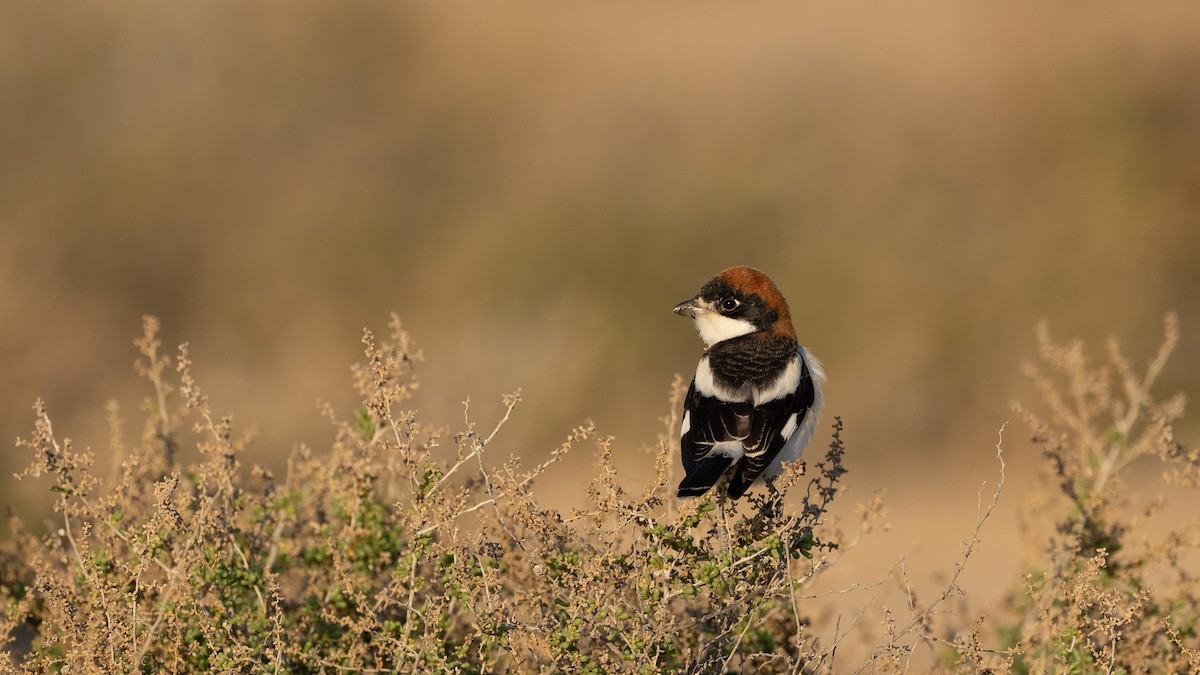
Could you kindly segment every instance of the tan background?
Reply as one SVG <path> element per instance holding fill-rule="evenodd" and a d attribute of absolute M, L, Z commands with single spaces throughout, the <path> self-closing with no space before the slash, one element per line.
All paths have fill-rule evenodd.
<path fill-rule="evenodd" d="M 636 450 L 653 444 L 673 373 L 690 373 L 701 346 L 692 328 L 669 310 L 725 265 L 751 264 L 769 272 L 790 300 L 800 336 L 829 370 L 828 412 L 845 418 L 850 488 L 841 513 L 886 487 L 893 529 L 837 570 L 847 580 L 873 580 L 903 555 L 913 578 L 931 582 L 949 570 L 975 518 L 976 493 L 996 476 L 992 449 L 1012 398 L 1033 398 L 1018 366 L 1034 355 L 1033 325 L 1046 316 L 1058 338 L 1121 336 L 1139 363 L 1157 343 L 1164 311 L 1180 312 L 1185 338 L 1160 390 L 1200 393 L 1200 5 L 1188 3 L 1141 6 L 943 5 L 871 9 L 537 4 L 508 9 L 485 3 L 449 7 L 403 3 L 4 3 L 0 13 L 0 427 L 8 439 L 29 434 L 33 398 L 45 397 L 59 433 L 105 452 L 104 401 L 119 399 L 135 437 L 143 388 L 130 368 L 143 312 L 162 317 L 168 345 L 190 341 L 198 378 L 216 407 L 263 434 L 246 459 L 278 468 L 293 443 L 327 444 L 333 435 L 315 409 L 318 398 L 353 410 L 348 365 L 361 355 L 361 328 L 384 330 L 388 311 L 398 311 L 427 356 L 416 406 L 426 420 L 458 428 L 465 397 L 481 425 L 495 421 L 501 394 L 521 387 L 526 399 L 494 447 L 535 460 L 586 417 L 613 435 L 630 485 L 652 460 Z M 1010 488 L 965 586 L 987 598 L 1010 584 L 1021 563 L 1014 517 L 1038 463 L 1016 421 L 1008 427 Z M 584 491 L 592 459 L 583 452 L 536 489 L 553 505 L 571 504 Z M 43 486 L 4 481 L 0 501 L 34 517 L 51 502 Z M 10 449 L 0 466 L 6 476 L 26 461 Z M 1180 429 L 1191 444 L 1199 427 L 1193 413 Z"/>

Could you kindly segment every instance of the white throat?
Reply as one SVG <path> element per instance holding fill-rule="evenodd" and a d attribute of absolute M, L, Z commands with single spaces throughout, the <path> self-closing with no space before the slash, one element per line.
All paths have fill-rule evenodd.
<path fill-rule="evenodd" d="M 730 318 L 713 311 L 705 311 L 697 315 L 694 319 L 702 341 L 709 347 L 719 342 L 751 333 L 757 330 L 754 324 L 744 320 Z"/>

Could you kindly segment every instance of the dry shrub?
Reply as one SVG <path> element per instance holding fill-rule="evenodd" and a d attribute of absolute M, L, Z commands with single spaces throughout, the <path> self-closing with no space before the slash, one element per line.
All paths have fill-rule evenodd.
<path fill-rule="evenodd" d="M 141 442 L 126 445 L 116 405 L 109 407 L 119 468 L 111 481 L 95 476 L 92 455 L 56 435 L 44 405 L 37 403 L 34 434 L 18 443 L 34 456 L 23 478 L 49 477 L 60 521 L 56 531 L 35 537 L 14 520 L 12 539 L 4 544 L 0 591 L 4 666 L 36 671 L 492 672 L 496 671 L 643 672 L 797 671 L 821 669 L 829 657 L 809 635 L 795 597 L 835 549 L 822 523 L 844 472 L 839 420 L 829 449 L 806 481 L 800 465 L 735 506 L 713 497 L 680 502 L 672 496 L 676 417 L 666 417 L 656 471 L 640 494 L 621 488 L 609 457 L 611 441 L 589 425 L 574 430 L 543 464 L 525 468 L 517 456 L 497 464 L 488 452 L 520 396 L 506 396 L 504 416 L 486 433 L 469 420 L 454 434 L 425 424 L 403 405 L 417 385 L 413 369 L 422 358 L 394 315 L 386 341 L 365 332 L 366 362 L 353 368 L 363 407 L 349 420 L 324 407 L 337 435 L 330 452 L 295 448 L 284 476 L 241 466 L 250 437 L 237 432 L 230 417 L 216 417 L 194 378 L 186 344 L 173 361 L 162 353 L 155 319 L 146 319 L 138 370 L 152 386 Z M 596 474 L 587 485 L 589 507 L 564 513 L 541 507 L 530 488 L 548 467 L 572 449 L 591 441 L 599 448 Z M 195 445 L 200 460 L 181 467 L 179 449 Z M 671 411 L 678 410 L 684 383 L 672 385 Z"/>
<path fill-rule="evenodd" d="M 940 669 L 964 672 L 1200 672 L 1196 562 L 1200 522 L 1174 523 L 1156 540 L 1141 533 L 1163 501 L 1140 502 L 1124 478 L 1134 461 L 1161 461 L 1165 480 L 1183 490 L 1200 490 L 1200 452 L 1177 443 L 1170 424 L 1183 413 L 1182 396 L 1156 401 L 1149 393 L 1178 339 L 1177 320 L 1167 317 L 1165 342 L 1141 374 L 1110 340 L 1107 367 L 1091 366 L 1079 341 L 1059 347 L 1039 328 L 1041 366 L 1028 369 L 1043 395 L 1047 418 L 1016 406 L 1048 460 L 1043 498 L 1030 506 L 1026 526 L 1038 545 L 1037 564 L 1004 607 L 990 613 L 973 606 L 959 580 L 1000 497 L 1005 478 L 1002 444 L 996 446 L 1001 480 L 989 493 L 980 489 L 977 524 L 939 594 L 919 602 L 902 558 L 876 581 L 814 595 L 808 587 L 834 560 L 835 541 L 851 546 L 880 523 L 887 511 L 879 497 L 862 508 L 862 532 L 846 538 L 827 515 L 844 473 L 839 419 L 829 448 L 806 479 L 801 464 L 735 505 L 715 497 L 678 501 L 672 491 L 682 379 L 674 381 L 652 477 L 638 493 L 622 487 L 610 458 L 612 441 L 589 424 L 574 430 L 544 463 L 526 468 L 517 456 L 497 463 L 492 445 L 519 401 L 518 393 L 504 397 L 505 412 L 489 430 L 478 430 L 465 406 L 463 428 L 455 434 L 426 424 L 403 406 L 414 390 L 420 354 L 393 315 L 387 340 L 365 333 L 366 361 L 352 369 L 363 406 L 347 420 L 323 406 L 337 433 L 328 453 L 296 447 L 283 477 L 240 465 L 251 436 L 236 433 L 230 417 L 215 417 L 193 377 L 186 344 L 173 361 L 162 354 L 155 320 L 146 319 L 137 370 L 151 384 L 141 442 L 126 444 L 116 404 L 109 406 L 118 471 L 107 481 L 94 475 L 92 454 L 57 436 L 43 404 L 37 403 L 33 435 L 17 442 L 34 456 L 23 478 L 48 477 L 61 523 L 42 537 L 29 533 L 12 517 L 13 536 L 0 547 L 0 649 L 7 650 L 0 668 L 68 672 L 199 671 L 334 672 L 903 672 L 913 669 L 916 647 L 928 646 Z M 567 451 L 593 443 L 598 455 L 585 507 L 564 513 L 541 506 L 531 488 Z M 806 611 L 819 612 L 824 596 L 856 589 L 875 592 L 856 617 L 837 616 L 832 638 L 822 645 Z M 900 589 L 905 605 L 900 611 L 878 602 L 886 587 Z M 193 445 L 200 459 L 183 466 L 180 451 Z M 862 652 L 837 655 L 852 634 Z"/>
<path fill-rule="evenodd" d="M 1153 517 L 1167 506 L 1162 498 L 1144 499 L 1125 478 L 1134 462 L 1161 462 L 1165 482 L 1193 490 L 1200 488 L 1200 453 L 1177 442 L 1171 425 L 1184 411 L 1184 397 L 1177 394 L 1160 402 L 1150 392 L 1179 339 L 1178 318 L 1166 316 L 1164 341 L 1142 372 L 1137 371 L 1114 338 L 1107 343 L 1107 365 L 1092 365 L 1080 340 L 1059 346 L 1051 339 L 1045 322 L 1038 327 L 1039 365 L 1026 368 L 1039 390 L 1048 419 L 1019 404 L 1013 405 L 1046 457 L 1045 494 L 1031 505 L 1024 517 L 1026 531 L 1039 534 L 1036 570 L 1026 576 L 1022 588 L 1014 593 L 1007 611 L 997 615 L 993 622 L 1005 642 L 1001 652 L 981 648 L 978 627 L 959 642 L 962 664 L 973 669 L 987 667 L 1023 673 L 1064 672 L 1200 672 L 1200 640 L 1196 634 L 1200 581 L 1194 572 L 1200 540 L 1200 520 L 1169 523 L 1163 536 L 1151 537 L 1147 532 Z"/>

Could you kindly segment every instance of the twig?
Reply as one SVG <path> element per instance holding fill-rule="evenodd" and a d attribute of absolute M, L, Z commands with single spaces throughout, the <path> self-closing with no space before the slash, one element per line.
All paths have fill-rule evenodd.
<path fill-rule="evenodd" d="M 970 540 L 966 544 L 961 558 L 956 565 L 946 586 L 938 596 L 907 624 L 894 634 L 891 644 L 895 645 L 899 640 L 909 634 L 934 612 L 954 591 L 962 591 L 957 582 L 980 541 L 979 536 L 983 526 L 990 517 L 998 503 L 1006 478 L 1006 466 L 1003 456 L 1002 441 L 1007 422 L 999 429 L 996 447 L 996 456 L 999 463 L 999 480 L 991 500 L 985 510 L 983 506 L 983 486 L 981 486 L 978 497 L 977 510 L 979 515 Z M 880 656 L 877 651 L 856 672 L 862 672 Z"/>
<path fill-rule="evenodd" d="M 490 498 L 499 525 L 520 548 L 524 551 L 524 543 L 510 530 L 499 509 L 493 489 L 491 479 L 483 462 L 483 450 L 509 418 L 514 407 L 519 400 L 519 390 L 512 395 L 505 398 L 506 411 L 487 438 L 481 439 L 474 435 L 474 431 L 468 431 L 476 439 L 474 449 L 471 454 L 477 459 L 480 474 L 483 478 L 486 491 Z M 464 403 L 464 419 L 469 429 L 473 429 L 468 417 L 469 407 L 469 397 Z"/>

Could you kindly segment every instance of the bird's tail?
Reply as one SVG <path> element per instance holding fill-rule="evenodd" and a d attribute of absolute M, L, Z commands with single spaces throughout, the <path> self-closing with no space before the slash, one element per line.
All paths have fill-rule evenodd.
<path fill-rule="evenodd" d="M 681 482 L 678 488 L 678 497 L 684 497 L 701 496 L 714 486 L 720 478 L 733 462 L 733 458 L 725 455 L 715 455 L 704 458 L 694 468 Z"/>

